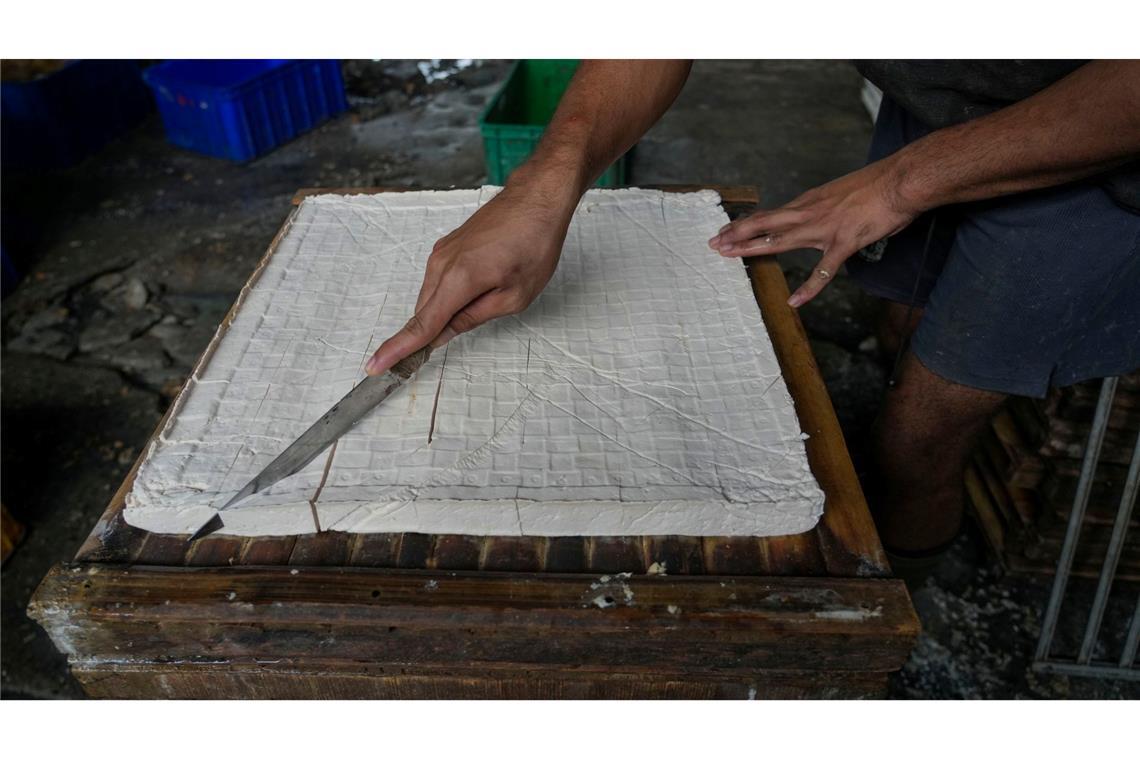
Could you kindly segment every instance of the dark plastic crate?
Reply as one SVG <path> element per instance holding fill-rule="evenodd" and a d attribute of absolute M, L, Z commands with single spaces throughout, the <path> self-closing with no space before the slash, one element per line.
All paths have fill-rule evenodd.
<path fill-rule="evenodd" d="M 489 183 L 502 185 L 511 172 L 531 155 L 538 143 L 578 65 L 578 60 L 537 59 L 517 61 L 512 67 L 507 79 L 485 109 L 480 119 Z M 628 152 L 607 169 L 596 182 L 596 186 L 609 187 L 624 185 L 626 181 Z"/>
<path fill-rule="evenodd" d="M 54 71 L 27 81 L 4 81 L 0 86 L 0 159 L 5 169 L 33 170 L 67 168 L 93 154 L 114 138 L 141 121 L 153 107 L 137 63 L 127 60 L 75 60 Z"/>
<path fill-rule="evenodd" d="M 149 68 L 143 76 L 154 92 L 169 141 L 178 146 L 202 153 L 241 162 L 250 160 L 266 153 L 345 110 L 347 106 L 339 63 L 333 60 L 171 60 Z"/>

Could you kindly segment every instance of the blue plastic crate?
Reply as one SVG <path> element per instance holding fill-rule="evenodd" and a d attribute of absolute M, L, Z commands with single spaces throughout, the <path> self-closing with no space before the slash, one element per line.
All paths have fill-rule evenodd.
<path fill-rule="evenodd" d="M 4 81 L 0 87 L 0 159 L 5 169 L 39 170 L 70 167 L 94 153 L 115 137 L 141 121 L 153 108 L 138 65 L 130 60 L 77 60 L 69 62 L 60 69 L 27 81 Z"/>
<path fill-rule="evenodd" d="M 264 154 L 346 109 L 347 105 L 339 63 L 332 60 L 171 60 L 146 69 L 144 77 L 154 92 L 169 141 L 183 148 L 240 162 L 247 161 Z"/>

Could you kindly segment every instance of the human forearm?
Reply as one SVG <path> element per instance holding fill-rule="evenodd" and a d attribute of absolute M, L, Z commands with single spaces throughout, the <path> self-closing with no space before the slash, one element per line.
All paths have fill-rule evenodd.
<path fill-rule="evenodd" d="M 972 201 L 1051 186 L 1091 176 L 1140 156 L 1140 61 L 1097 61 L 1086 65 L 1033 96 L 987 116 L 934 132 L 889 157 L 900 206 L 921 211 L 954 203 Z"/>
<path fill-rule="evenodd" d="M 657 121 L 678 95 L 687 77 L 691 65 L 689 61 L 656 60 L 646 61 L 597 61 L 582 61 L 532 158 L 513 174 L 508 186 L 542 187 L 562 201 L 569 199 L 571 207 L 605 169 L 628 149 Z"/>
<path fill-rule="evenodd" d="M 933 132 L 885 158 L 805 193 L 779 209 L 760 211 L 729 224 L 710 241 L 710 246 L 726 257 L 775 254 L 800 248 L 814 248 L 824 253 L 815 271 L 788 300 L 796 308 L 814 298 L 857 250 L 900 231 L 924 211 L 951 204 L 990 198 L 1060 184 L 1090 176 L 1140 156 L 1140 62 L 1092 62 L 1032 97 L 970 122 Z"/>
<path fill-rule="evenodd" d="M 604 169 L 633 144 L 666 110 L 682 87 L 690 66 L 686 61 L 588 61 L 581 64 L 532 158 L 512 173 L 504 190 L 475 212 L 464 224 L 437 242 L 429 258 L 413 318 L 401 330 L 384 342 L 366 366 L 369 374 L 381 373 L 425 344 L 440 345 L 488 320 L 522 311 L 534 300 L 553 274 L 574 209 L 582 195 Z"/>

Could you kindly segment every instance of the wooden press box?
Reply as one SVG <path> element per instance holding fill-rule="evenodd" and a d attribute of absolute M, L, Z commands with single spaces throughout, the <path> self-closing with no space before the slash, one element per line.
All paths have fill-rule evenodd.
<path fill-rule="evenodd" d="M 789 290 L 776 260 L 765 256 L 746 269 L 805 433 L 809 463 L 826 496 L 825 515 L 814 529 L 801 535 L 761 538 L 621 537 L 483 537 L 452 535 L 323 533 L 291 537 L 250 538 L 213 536 L 189 545 L 184 537 L 148 533 L 125 524 L 121 510 L 138 466 L 126 478 L 75 559 L 52 569 L 34 596 L 29 610 L 69 659 L 72 671 L 90 696 L 118 698 L 554 698 L 871 697 L 885 694 L 887 675 L 904 664 L 920 629 L 903 582 L 892 579 L 826 391 L 796 312 L 786 305 Z M 754 187 L 715 187 L 732 217 L 757 204 Z M 613 606 L 594 604 L 600 594 Z"/>

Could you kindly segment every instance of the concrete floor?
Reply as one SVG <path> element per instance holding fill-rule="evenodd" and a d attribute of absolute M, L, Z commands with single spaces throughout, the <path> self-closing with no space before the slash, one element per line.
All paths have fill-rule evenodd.
<path fill-rule="evenodd" d="M 4 178 L 5 246 L 21 241 L 29 276 L 3 304 L 2 403 L 2 500 L 29 528 L 27 539 L 3 570 L 2 696 L 52 698 L 82 696 L 60 656 L 24 611 L 30 594 L 51 565 L 74 555 L 287 212 L 293 191 L 302 186 L 407 185 L 425 187 L 473 186 L 485 179 L 477 116 L 507 69 L 503 62 L 489 62 L 428 85 L 413 64 L 346 64 L 352 112 L 248 165 L 239 166 L 171 148 L 156 116 L 71 171 Z M 859 100 L 859 78 L 846 62 L 699 62 L 677 104 L 637 147 L 632 164 L 632 182 L 755 183 L 769 206 L 861 165 L 872 126 Z M 942 571 L 914 596 L 926 630 L 913 658 L 891 685 L 895 697 L 982 697 L 1137 696 L 1138 691 L 1114 682 L 1034 676 L 1026 671 L 1048 588 L 1039 582 L 1000 576 L 972 531 L 966 531 Z M 841 278 L 801 312 L 849 443 L 856 452 L 876 409 L 886 374 L 871 337 L 876 304 Z M 790 279 L 800 278 L 814 259 L 810 253 L 785 256 Z"/>

